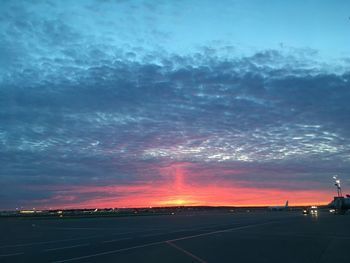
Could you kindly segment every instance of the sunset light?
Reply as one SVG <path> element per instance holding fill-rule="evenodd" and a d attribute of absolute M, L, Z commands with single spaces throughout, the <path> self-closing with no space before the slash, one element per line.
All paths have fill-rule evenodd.
<path fill-rule="evenodd" d="M 175 263 L 296 263 L 349 263 L 350 216 L 350 0 L 37 0 L 0 0 L 0 262 L 16 262 Z"/>
<path fill-rule="evenodd" d="M 0 209 L 112 207 L 173 206 L 207 205 L 218 206 L 258 206 L 282 204 L 287 200 L 293 205 L 330 203 L 335 193 L 332 176 L 337 175 L 341 178 L 344 197 L 350 190 L 349 82 L 350 54 L 348 8 L 346 1 L 319 4 L 315 1 L 299 2 L 260 1 L 224 0 L 214 4 L 209 1 L 119 1 L 76 0 L 9 1 L 3 0 L 0 9 L 0 119 L 0 176 L 1 190 Z"/>

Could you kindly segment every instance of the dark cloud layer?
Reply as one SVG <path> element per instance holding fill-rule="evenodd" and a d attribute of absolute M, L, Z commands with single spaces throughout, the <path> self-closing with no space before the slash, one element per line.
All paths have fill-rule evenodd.
<path fill-rule="evenodd" d="M 219 47 L 206 47 L 187 55 L 150 51 L 136 47 L 115 46 L 101 43 L 95 39 L 87 37 L 62 20 L 38 18 L 18 6 L 1 11 L 1 25 L 0 52 L 3 59 L 0 74 L 0 164 L 1 168 L 0 181 L 2 186 L 0 207 L 6 208 L 52 198 L 57 192 L 48 186 L 125 185 L 159 183 L 167 180 L 160 169 L 179 162 L 192 163 L 190 171 L 199 176 L 188 177 L 188 182 L 200 185 L 212 182 L 231 183 L 248 186 L 289 189 L 327 188 L 331 175 L 336 173 L 348 178 L 350 158 L 350 128 L 347 119 L 350 114 L 350 73 L 342 67 L 318 62 L 314 50 L 296 50 L 289 52 L 278 50 L 266 50 L 247 56 L 223 56 Z M 80 195 L 80 202 L 94 197 L 94 193 Z M 40 40 L 41 46 L 33 45 Z"/>

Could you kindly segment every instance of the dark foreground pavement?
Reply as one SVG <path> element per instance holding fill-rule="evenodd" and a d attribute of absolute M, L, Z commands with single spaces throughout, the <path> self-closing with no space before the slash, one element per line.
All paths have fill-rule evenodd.
<path fill-rule="evenodd" d="M 350 262 L 350 256 L 348 248 L 350 243 L 350 215 L 337 216 L 322 212 L 318 216 L 304 215 L 298 212 L 256 212 L 244 213 L 199 212 L 164 216 L 148 216 L 113 218 L 53 219 L 0 218 L 0 262 L 182 262 L 284 262 L 318 262 L 322 263 L 335 262 Z"/>

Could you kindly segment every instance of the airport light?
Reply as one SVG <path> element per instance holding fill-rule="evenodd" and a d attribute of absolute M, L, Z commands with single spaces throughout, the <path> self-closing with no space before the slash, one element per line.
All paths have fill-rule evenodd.
<path fill-rule="evenodd" d="M 340 180 L 336 174 L 335 176 L 333 176 L 334 181 L 335 179 L 335 184 L 334 184 L 337 188 L 337 193 L 338 197 L 342 197 L 341 183 Z"/>

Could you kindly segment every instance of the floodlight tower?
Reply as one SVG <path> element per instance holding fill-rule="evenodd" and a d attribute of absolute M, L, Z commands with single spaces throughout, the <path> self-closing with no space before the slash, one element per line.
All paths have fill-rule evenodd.
<path fill-rule="evenodd" d="M 342 197 L 342 193 L 340 179 L 339 180 L 337 175 L 336 175 L 334 176 L 333 177 L 334 181 L 335 179 L 335 184 L 334 184 L 337 188 L 337 193 L 338 197 Z"/>

